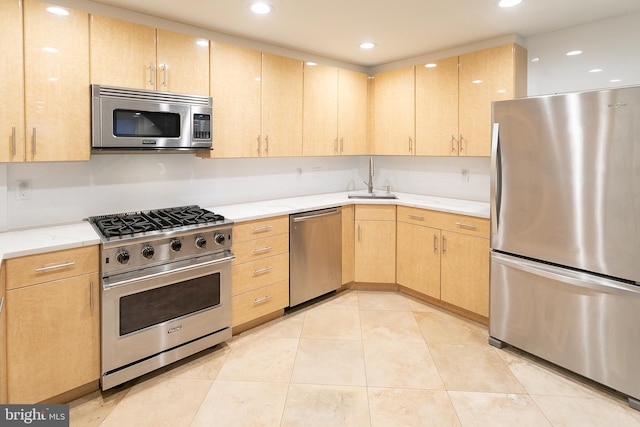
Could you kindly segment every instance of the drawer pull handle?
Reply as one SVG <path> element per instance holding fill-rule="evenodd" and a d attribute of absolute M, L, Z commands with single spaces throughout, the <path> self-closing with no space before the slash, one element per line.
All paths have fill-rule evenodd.
<path fill-rule="evenodd" d="M 456 225 L 462 227 L 473 229 L 476 229 L 476 225 L 474 224 L 469 224 L 458 222 L 456 222 Z"/>
<path fill-rule="evenodd" d="M 5 299 L 6 298 L 2 297 L 0 299 L 0 313 L 1 315 L 4 305 Z"/>
<path fill-rule="evenodd" d="M 273 298 L 269 295 L 258 299 L 256 299 L 252 302 L 255 304 L 259 304 L 267 301 Z"/>
<path fill-rule="evenodd" d="M 408 214 L 408 217 L 414 219 L 420 220 L 424 220 L 424 216 L 417 215 L 413 214 Z"/>
<path fill-rule="evenodd" d="M 272 250 L 273 248 L 269 246 L 266 247 L 254 249 L 253 253 L 254 252 L 256 254 L 266 252 Z"/>
<path fill-rule="evenodd" d="M 38 268 L 34 271 L 39 272 L 43 272 L 61 268 L 63 268 L 75 265 L 77 263 L 72 261 L 73 262 L 68 262 L 60 264 Z"/>
<path fill-rule="evenodd" d="M 261 232 L 270 230 L 274 227 L 270 225 L 267 226 L 255 228 L 252 230 L 255 232 Z"/>
<path fill-rule="evenodd" d="M 257 269 L 259 270 L 254 270 L 253 274 L 256 275 L 264 273 L 272 270 L 272 267 L 265 267 L 267 268 Z"/>
<path fill-rule="evenodd" d="M 437 253 L 438 251 L 438 237 L 435 233 L 434 235 L 434 242 L 433 240 L 434 253 Z"/>

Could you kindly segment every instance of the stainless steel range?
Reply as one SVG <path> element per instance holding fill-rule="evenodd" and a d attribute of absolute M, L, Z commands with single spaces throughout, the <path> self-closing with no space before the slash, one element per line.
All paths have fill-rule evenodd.
<path fill-rule="evenodd" d="M 197 206 L 164 209 L 91 217 L 89 221 L 102 237 L 101 262 L 102 287 L 101 296 L 102 371 L 101 386 L 105 390 L 219 343 L 231 337 L 231 261 L 235 258 L 231 251 L 232 221 Z"/>

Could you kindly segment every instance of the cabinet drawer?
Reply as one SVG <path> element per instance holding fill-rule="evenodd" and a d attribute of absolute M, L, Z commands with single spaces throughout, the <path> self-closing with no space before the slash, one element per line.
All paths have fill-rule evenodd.
<path fill-rule="evenodd" d="M 282 254 L 232 266 L 232 295 L 238 295 L 279 281 L 288 280 L 289 276 L 289 252 Z"/>
<path fill-rule="evenodd" d="M 490 227 L 488 219 L 431 210 L 409 207 L 399 206 L 397 213 L 399 222 L 404 222 L 436 228 L 484 238 L 489 238 L 489 229 Z"/>
<path fill-rule="evenodd" d="M 98 245 L 94 246 L 84 247 L 14 258 L 6 260 L 6 270 L 7 290 L 59 279 L 99 271 L 99 262 Z"/>
<path fill-rule="evenodd" d="M 396 221 L 396 205 L 357 205 L 355 212 L 355 220 L 387 220 Z"/>
<path fill-rule="evenodd" d="M 284 280 L 237 296 L 232 297 L 232 326 L 236 326 L 286 307 L 289 305 L 289 285 L 288 280 Z"/>
<path fill-rule="evenodd" d="M 251 261 L 287 252 L 289 251 L 289 236 L 288 232 L 283 234 L 280 234 L 238 243 L 239 242 L 234 242 L 232 250 L 236 258 L 233 262 L 233 265 L 240 264 Z"/>
<path fill-rule="evenodd" d="M 277 234 L 288 233 L 289 227 L 289 217 L 288 216 L 282 216 L 245 222 L 235 225 L 233 231 L 233 236 L 234 242 L 241 242 Z"/>

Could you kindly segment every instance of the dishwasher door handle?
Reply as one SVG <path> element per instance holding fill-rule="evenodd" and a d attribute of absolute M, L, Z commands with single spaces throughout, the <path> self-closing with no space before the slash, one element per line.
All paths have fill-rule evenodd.
<path fill-rule="evenodd" d="M 341 213 L 341 211 L 339 208 L 332 211 L 325 212 L 318 214 L 304 216 L 298 217 L 293 218 L 293 222 L 300 222 L 316 218 L 333 215 Z"/>

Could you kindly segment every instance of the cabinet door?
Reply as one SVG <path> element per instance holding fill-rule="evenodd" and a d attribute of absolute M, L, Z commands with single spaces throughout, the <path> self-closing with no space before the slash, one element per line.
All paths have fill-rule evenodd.
<path fill-rule="evenodd" d="M 452 57 L 430 63 L 431 67 L 421 66 L 416 66 L 416 154 L 420 155 L 443 156 L 458 156 L 458 57 Z"/>
<path fill-rule="evenodd" d="M 398 284 L 440 300 L 440 230 L 398 221 L 397 226 L 397 237 L 399 244 L 397 250 L 397 270 L 396 275 Z"/>
<path fill-rule="evenodd" d="M 24 0 L 24 8 L 25 91 L 27 148 L 26 159 L 34 161 L 44 161 L 89 160 L 90 154 L 89 52 L 89 44 L 88 13 L 66 8 L 70 15 L 62 16 L 49 13 L 46 8 L 53 5 L 34 0 Z"/>
<path fill-rule="evenodd" d="M 369 79 L 366 74 L 350 70 L 343 69 L 339 69 L 338 76 L 338 124 L 339 152 L 343 155 L 352 155 L 367 154 L 367 125 L 368 103 L 368 83 Z"/>
<path fill-rule="evenodd" d="M 442 231 L 441 285 L 441 300 L 483 316 L 488 317 L 489 289 L 489 239 L 480 238 L 457 233 Z"/>
<path fill-rule="evenodd" d="M 254 157 L 259 156 L 261 151 L 259 145 L 260 133 L 262 52 L 219 42 L 211 42 L 211 95 L 213 102 L 214 121 L 213 132 L 213 151 L 206 152 L 208 156 L 219 158 L 240 157 Z"/>
<path fill-rule="evenodd" d="M 304 65 L 303 131 L 303 156 L 327 156 L 339 154 L 338 136 L 338 68 L 319 64 L 312 66 Z"/>
<path fill-rule="evenodd" d="M 355 232 L 355 209 L 353 205 L 342 207 L 342 285 L 355 281 L 355 248 L 354 244 Z"/>
<path fill-rule="evenodd" d="M 92 273 L 71 278 L 7 291 L 7 364 L 12 368 L 8 370 L 8 402 L 25 404 L 36 403 L 99 379 L 100 374 L 99 355 L 99 322 L 98 273 Z"/>
<path fill-rule="evenodd" d="M 96 84 L 151 90 L 155 89 L 156 77 L 156 57 L 155 28 L 98 15 L 91 15 L 90 22 L 91 64 L 91 83 Z"/>
<path fill-rule="evenodd" d="M 407 155 L 414 154 L 414 141 L 415 115 L 414 66 L 376 74 L 374 80 L 374 154 L 381 155 Z"/>
<path fill-rule="evenodd" d="M 0 358 L 0 404 L 7 404 L 7 376 L 6 353 L 7 348 L 6 343 L 6 280 L 4 264 L 0 262 L 0 355 L 3 355 Z"/>
<path fill-rule="evenodd" d="M 262 74 L 262 148 L 262 155 L 274 157 L 283 156 L 302 156 L 302 151 L 303 79 L 302 62 L 298 60 L 271 54 L 263 53 Z"/>
<path fill-rule="evenodd" d="M 522 48 L 514 44 L 501 46 L 467 54 L 460 56 L 459 81 L 459 115 L 460 155 L 471 156 L 490 156 L 491 128 L 491 101 L 510 99 L 523 94 L 515 94 L 516 82 L 516 48 L 520 59 Z"/>
<path fill-rule="evenodd" d="M 355 282 L 383 283 L 395 283 L 396 243 L 396 228 L 395 221 L 371 221 L 355 220 Z"/>
<path fill-rule="evenodd" d="M 17 0 L 0 0 L 0 26 L 3 34 L 2 55 L 0 55 L 0 71 L 3 77 L 0 81 L 0 99 L 4 99 L 0 121 L 0 162 L 25 161 L 24 116 L 24 85 L 23 62 L 23 43 L 22 10 L 21 2 Z"/>
<path fill-rule="evenodd" d="M 157 47 L 157 90 L 179 93 L 209 96 L 209 44 L 208 40 L 174 32 L 158 29 L 156 33 Z"/>

